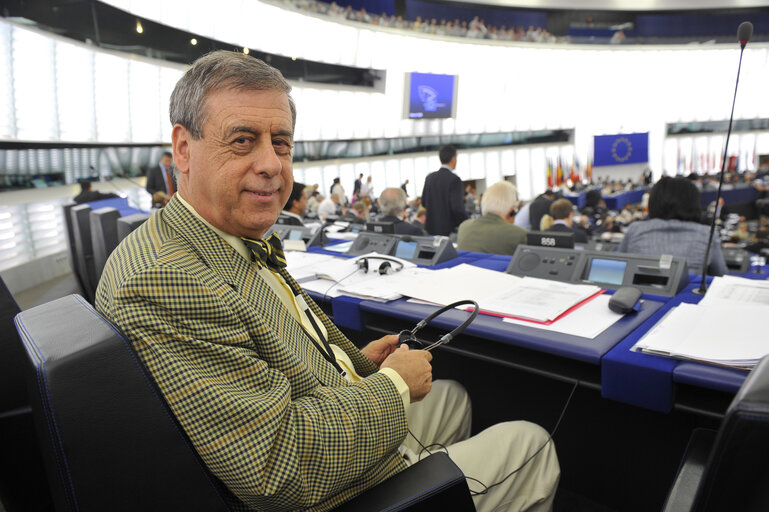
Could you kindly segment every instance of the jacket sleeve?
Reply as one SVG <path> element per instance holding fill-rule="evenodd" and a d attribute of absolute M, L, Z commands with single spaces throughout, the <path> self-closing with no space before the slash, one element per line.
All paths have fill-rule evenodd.
<path fill-rule="evenodd" d="M 465 207 L 465 203 L 463 197 L 462 180 L 458 177 L 450 184 L 449 194 L 450 208 L 452 219 L 452 226 L 455 227 L 468 218 Z"/>
<path fill-rule="evenodd" d="M 285 343 L 263 319 L 250 319 L 248 327 L 226 300 L 228 290 L 179 268 L 154 266 L 116 285 L 107 299 L 100 302 L 99 308 L 124 330 L 154 378 L 176 416 L 209 469 L 247 506 L 261 510 L 303 509 L 331 500 L 340 493 L 372 485 L 402 468 L 402 461 L 392 455 L 406 435 L 406 421 L 402 400 L 390 378 L 376 372 L 360 382 L 331 387 L 321 385 L 306 366 L 283 347 L 270 354 L 266 354 L 274 344 Z M 306 373 L 305 389 L 292 385 L 291 372 Z"/>

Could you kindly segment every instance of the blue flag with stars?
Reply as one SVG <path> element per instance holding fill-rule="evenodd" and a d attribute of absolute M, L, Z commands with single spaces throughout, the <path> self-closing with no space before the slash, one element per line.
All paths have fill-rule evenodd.
<path fill-rule="evenodd" d="M 643 133 L 636 133 L 594 136 L 594 166 L 610 166 L 627 164 L 648 163 L 648 140 L 649 132 Z"/>

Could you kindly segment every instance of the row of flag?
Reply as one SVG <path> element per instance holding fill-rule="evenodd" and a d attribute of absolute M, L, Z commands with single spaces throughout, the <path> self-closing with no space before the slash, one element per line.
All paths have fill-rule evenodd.
<path fill-rule="evenodd" d="M 698 151 L 696 144 L 691 144 L 691 151 L 683 150 L 679 146 L 677 150 L 676 169 L 677 174 L 687 174 L 693 172 L 699 174 L 720 171 L 724 165 L 723 148 L 714 149 L 709 148 L 705 151 Z M 759 156 L 757 150 L 757 140 L 754 139 L 754 144 L 752 148 L 742 148 L 736 152 L 729 149 L 725 167 L 727 171 L 750 171 L 758 169 L 759 163 Z"/>
<path fill-rule="evenodd" d="M 564 167 L 559 156 L 555 165 L 549 158 L 547 161 L 547 184 L 548 188 L 560 187 L 565 181 L 570 180 L 573 184 L 583 180 L 592 182 L 593 166 L 592 158 L 583 169 L 576 157 L 572 162 L 568 175 L 564 175 Z"/>

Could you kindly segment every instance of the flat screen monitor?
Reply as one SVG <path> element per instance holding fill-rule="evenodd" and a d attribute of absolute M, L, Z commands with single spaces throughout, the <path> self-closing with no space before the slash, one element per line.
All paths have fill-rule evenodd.
<path fill-rule="evenodd" d="M 587 280 L 592 282 L 608 284 L 618 286 L 622 285 L 627 264 L 625 261 L 611 259 L 593 258 L 590 262 Z"/>
<path fill-rule="evenodd" d="M 456 117 L 457 77 L 453 75 L 432 74 L 412 72 L 406 74 L 406 117 L 412 119 L 439 119 Z"/>
<path fill-rule="evenodd" d="M 395 256 L 398 258 L 407 259 L 409 260 L 413 258 L 417 248 L 418 244 L 415 242 L 399 241 L 396 247 L 396 251 Z"/>

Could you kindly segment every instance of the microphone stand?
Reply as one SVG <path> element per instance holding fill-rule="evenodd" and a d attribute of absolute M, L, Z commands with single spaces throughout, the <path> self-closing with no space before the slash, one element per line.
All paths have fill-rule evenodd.
<path fill-rule="evenodd" d="M 699 295 L 705 295 L 707 289 L 706 278 L 712 241 L 714 234 L 718 212 L 719 205 L 726 166 L 728 145 L 732 129 L 734 111 L 739 80 L 742 58 L 744 51 L 745 45 L 741 44 L 740 56 L 733 100 L 725 144 L 719 183 L 716 197 L 714 210 L 704 260 L 702 267 L 701 284 L 694 292 Z"/>

